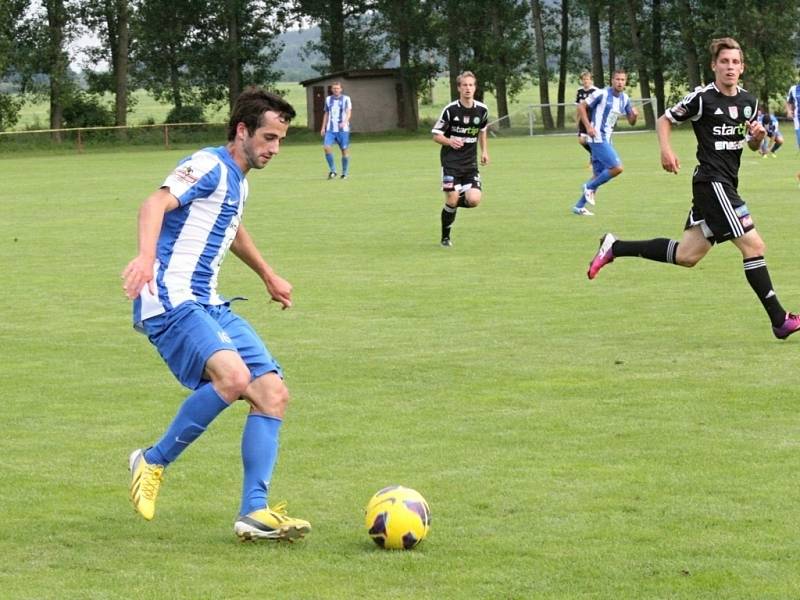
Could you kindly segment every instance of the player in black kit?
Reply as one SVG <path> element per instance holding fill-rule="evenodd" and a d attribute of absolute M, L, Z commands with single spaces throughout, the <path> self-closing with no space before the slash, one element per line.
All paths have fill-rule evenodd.
<path fill-rule="evenodd" d="M 590 71 L 583 71 L 580 76 L 582 87 L 577 89 L 575 104 L 578 106 L 597 89 L 593 84 L 593 77 Z M 577 115 L 578 129 L 578 140 L 581 146 L 591 155 L 591 149 L 588 142 L 588 134 L 578 111 Z"/>
<path fill-rule="evenodd" d="M 619 257 L 631 256 L 689 267 L 695 266 L 715 244 L 730 240 L 742 253 L 745 277 L 769 316 L 775 338 L 784 339 L 800 329 L 800 315 L 785 312 L 773 288 L 764 257 L 765 245 L 756 229 L 746 204 L 737 191 L 741 152 L 745 144 L 753 151 L 758 150 L 766 132 L 756 117 L 758 102 L 754 96 L 738 86 L 739 79 L 744 70 L 744 57 L 739 45 L 732 37 L 712 40 L 710 49 L 715 82 L 692 92 L 658 119 L 657 128 L 663 170 L 677 174 L 680 164 L 669 143 L 672 125 L 691 120 L 697 141 L 697 165 L 693 177 L 693 198 L 682 239 L 678 241 L 662 238 L 640 241 L 621 241 L 608 232 L 601 240 L 600 247 L 589 266 L 588 277 L 593 280 L 601 268 Z"/>
<path fill-rule="evenodd" d="M 441 213 L 441 246 L 451 247 L 450 233 L 458 207 L 469 208 L 477 206 L 481 200 L 481 183 L 478 169 L 476 148 L 479 143 L 481 150 L 480 164 L 489 165 L 487 139 L 488 109 L 485 104 L 474 99 L 477 80 L 472 72 L 466 71 L 457 76 L 459 99 L 448 104 L 443 110 L 432 131 L 434 141 L 441 145 L 440 158 L 442 169 L 442 190 L 445 194 L 445 204 Z"/>

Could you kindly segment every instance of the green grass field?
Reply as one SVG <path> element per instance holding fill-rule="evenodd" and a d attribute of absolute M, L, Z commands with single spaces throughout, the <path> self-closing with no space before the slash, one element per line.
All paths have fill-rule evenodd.
<path fill-rule="evenodd" d="M 232 257 L 223 266 L 222 292 L 251 298 L 238 309 L 260 331 L 285 368 L 292 397 L 271 497 L 288 500 L 291 513 L 310 520 L 315 528 L 307 539 L 295 545 L 239 545 L 231 532 L 240 490 L 239 437 L 246 410 L 238 405 L 226 411 L 166 474 L 154 522 L 136 517 L 127 499 L 127 454 L 157 438 L 185 396 L 145 338 L 133 332 L 119 274 L 136 250 L 136 208 L 188 149 L 2 157 L 0 240 L 2 307 L 0 379 L 0 508 L 0 597 L 18 599 L 241 598 L 612 599 L 783 599 L 800 597 L 800 426 L 797 367 L 800 338 L 778 342 L 744 277 L 739 252 L 726 243 L 693 270 L 621 258 L 590 282 L 584 274 L 601 233 L 610 230 L 625 238 L 679 236 L 689 203 L 694 138 L 687 129 L 674 138 L 684 166 L 678 177 L 661 172 L 654 134 L 617 135 L 616 144 L 627 169 L 600 190 L 595 218 L 575 217 L 568 211 L 589 171 L 573 136 L 493 139 L 491 165 L 483 169 L 484 204 L 458 213 L 452 249 L 438 247 L 440 206 L 437 147 L 428 140 L 354 141 L 351 180 L 328 181 L 319 145 L 289 143 L 265 171 L 251 173 L 246 223 L 266 257 L 295 287 L 295 308 L 284 312 L 267 302 L 257 279 Z M 775 161 L 744 155 L 741 190 L 768 245 L 767 259 L 777 291 L 788 310 L 800 309 L 800 264 L 797 260 L 797 151 L 790 142 Z M 430 538 L 412 552 L 384 552 L 373 546 L 362 526 L 362 507 L 376 490 L 393 482 L 416 488 L 428 498 L 434 516 Z"/>

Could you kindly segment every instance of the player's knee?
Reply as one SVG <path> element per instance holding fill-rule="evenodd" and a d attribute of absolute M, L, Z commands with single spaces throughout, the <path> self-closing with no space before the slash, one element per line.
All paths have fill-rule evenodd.
<path fill-rule="evenodd" d="M 253 382 L 252 393 L 248 395 L 248 399 L 253 408 L 260 413 L 283 418 L 284 414 L 289 402 L 290 396 L 288 389 L 281 378 L 270 376 L 275 374 L 269 374 Z M 265 377 L 271 377 L 266 380 Z"/>
<path fill-rule="evenodd" d="M 479 205 L 481 201 L 481 194 L 471 195 L 467 194 L 465 198 L 467 205 L 471 208 L 475 207 Z"/>
<path fill-rule="evenodd" d="M 218 393 L 227 401 L 231 402 L 236 400 L 243 396 L 250 382 L 251 376 L 249 369 L 243 365 L 240 367 L 232 368 L 226 371 L 214 381 L 214 386 Z"/>
<path fill-rule="evenodd" d="M 615 177 L 621 174 L 624 170 L 622 165 L 617 165 L 619 166 L 613 167 L 612 169 L 608 170 L 612 177 Z"/>

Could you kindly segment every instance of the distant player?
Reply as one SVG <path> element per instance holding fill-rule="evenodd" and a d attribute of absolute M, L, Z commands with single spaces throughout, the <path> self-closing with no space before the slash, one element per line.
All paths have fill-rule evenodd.
<path fill-rule="evenodd" d="M 612 86 L 594 92 L 578 105 L 578 112 L 588 135 L 588 142 L 591 152 L 594 177 L 583 186 L 583 193 L 572 209 L 573 214 L 588 216 L 594 215 L 585 207 L 587 203 L 594 205 L 597 188 L 623 172 L 622 162 L 612 144 L 611 139 L 615 124 L 620 115 L 625 115 L 630 125 L 635 125 L 638 115 L 636 110 L 631 104 L 628 96 L 624 91 L 627 81 L 627 73 L 623 70 L 618 70 L 613 73 Z"/>
<path fill-rule="evenodd" d="M 681 165 L 670 144 L 672 126 L 688 121 L 692 123 L 697 142 L 697 157 L 699 164 L 694 171 L 692 187 L 693 199 L 681 241 L 659 238 L 641 241 L 624 241 L 607 232 L 601 240 L 600 247 L 589 266 L 588 277 L 593 280 L 603 267 L 619 257 L 635 257 L 693 268 L 715 244 L 730 240 L 741 251 L 745 276 L 769 317 L 775 337 L 783 340 L 800 328 L 800 315 L 785 312 L 773 288 L 764 257 L 765 245 L 756 229 L 747 206 L 737 191 L 740 162 L 743 145 L 757 151 L 765 135 L 764 127 L 756 119 L 758 103 L 754 96 L 737 85 L 744 70 L 744 57 L 739 45 L 732 37 L 712 40 L 710 51 L 715 82 L 692 92 L 658 119 L 657 128 L 663 170 L 677 174 Z"/>
<path fill-rule="evenodd" d="M 334 179 L 337 175 L 332 149 L 333 144 L 340 146 L 342 166 L 341 179 L 348 178 L 350 155 L 349 147 L 350 143 L 350 122 L 352 111 L 352 102 L 349 96 L 342 93 L 342 86 L 340 82 L 334 82 L 331 86 L 331 94 L 325 98 L 323 122 L 320 133 L 323 138 L 323 147 L 326 161 L 329 168 L 328 179 Z"/>
<path fill-rule="evenodd" d="M 482 190 L 477 161 L 477 145 L 481 148 L 480 165 L 489 165 L 488 143 L 487 139 L 488 109 L 486 105 L 474 99 L 477 81 L 475 75 L 469 71 L 464 71 L 457 78 L 459 98 L 446 106 L 432 129 L 433 141 L 441 145 L 440 160 L 442 171 L 442 190 L 445 195 L 445 204 L 441 213 L 441 246 L 451 247 L 451 228 L 455 220 L 458 207 L 467 208 L 474 208 L 481 202 Z"/>
<path fill-rule="evenodd" d="M 593 77 L 590 71 L 583 71 L 580 76 L 582 87 L 577 90 L 575 103 L 576 107 L 581 105 L 584 100 L 597 90 L 593 83 Z M 578 142 L 587 152 L 591 157 L 591 150 L 589 146 L 589 137 L 579 111 L 576 110 L 577 114 L 578 132 Z"/>
<path fill-rule="evenodd" d="M 766 132 L 766 136 L 763 140 L 759 151 L 763 159 L 769 155 L 776 159 L 776 152 L 780 149 L 784 142 L 783 137 L 779 129 L 779 122 L 777 118 L 774 114 L 762 113 L 759 119 Z"/>
<path fill-rule="evenodd" d="M 796 143 L 800 149 L 800 83 L 790 86 L 787 96 L 785 106 L 787 117 L 793 121 L 793 123 L 796 135 Z"/>
<path fill-rule="evenodd" d="M 123 271 L 123 290 L 133 302 L 134 327 L 147 335 L 178 381 L 191 391 L 158 441 L 130 453 L 129 464 L 131 476 L 129 495 L 136 511 L 147 520 L 152 520 L 164 472 L 203 433 L 218 415 L 240 398 L 250 405 L 241 436 L 243 483 L 239 514 L 234 524 L 235 535 L 244 540 L 300 538 L 311 530 L 308 522 L 287 516 L 282 503 L 269 508 L 267 498 L 279 447 L 279 434 L 289 398 L 282 370 L 254 329 L 231 309 L 231 303 L 216 291 L 220 267 L 229 249 L 263 281 L 266 293 L 284 308 L 292 307 L 292 286 L 267 264 L 241 222 L 249 190 L 246 176 L 251 169 L 263 169 L 277 154 L 296 111 L 279 96 L 251 87 L 239 95 L 230 114 L 226 145 L 202 149 L 183 160 L 142 204 L 138 217 L 139 251 Z M 219 473 L 208 473 L 207 484 L 215 488 L 214 493 L 227 501 L 233 495 L 216 488 L 230 477 Z"/>

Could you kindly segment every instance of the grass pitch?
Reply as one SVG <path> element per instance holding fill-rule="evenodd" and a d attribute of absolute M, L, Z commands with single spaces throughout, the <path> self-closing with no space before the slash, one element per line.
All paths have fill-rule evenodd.
<path fill-rule="evenodd" d="M 440 199 L 437 147 L 428 140 L 354 142 L 351 180 L 328 181 L 319 145 L 288 144 L 265 171 L 252 173 L 246 223 L 266 257 L 295 287 L 295 308 L 284 312 L 267 302 L 258 280 L 234 258 L 227 259 L 220 284 L 224 294 L 250 297 L 236 308 L 257 327 L 285 368 L 292 397 L 271 495 L 315 527 L 308 539 L 293 545 L 241 545 L 231 533 L 240 490 L 239 437 L 246 410 L 242 404 L 228 409 L 167 473 L 154 522 L 135 516 L 127 500 L 127 453 L 157 439 L 185 395 L 144 337 L 133 333 L 118 274 L 136 251 L 136 207 L 188 150 L 2 158 L 0 238 L 2 309 L 0 380 L 0 507 L 0 596 L 7 598 L 544 598 L 790 598 L 800 596 L 800 492 L 797 485 L 800 445 L 796 369 L 800 338 L 779 342 L 745 280 L 738 251 L 730 243 L 715 249 L 695 270 L 620 258 L 590 283 L 584 273 L 601 234 L 609 229 L 624 238 L 679 237 L 689 202 L 694 139 L 684 130 L 674 138 L 684 168 L 678 177 L 661 172 L 653 134 L 616 136 L 626 172 L 599 190 L 596 218 L 575 217 L 568 211 L 589 173 L 584 152 L 571 137 L 493 139 L 480 208 L 459 211 L 451 250 L 438 247 Z M 796 260 L 797 152 L 789 143 L 776 161 L 745 153 L 741 190 L 768 245 L 767 259 L 777 291 L 787 309 L 800 309 L 800 266 Z M 376 490 L 393 482 L 416 488 L 429 500 L 433 515 L 431 537 L 411 553 L 379 551 L 363 530 L 361 508 Z"/>

